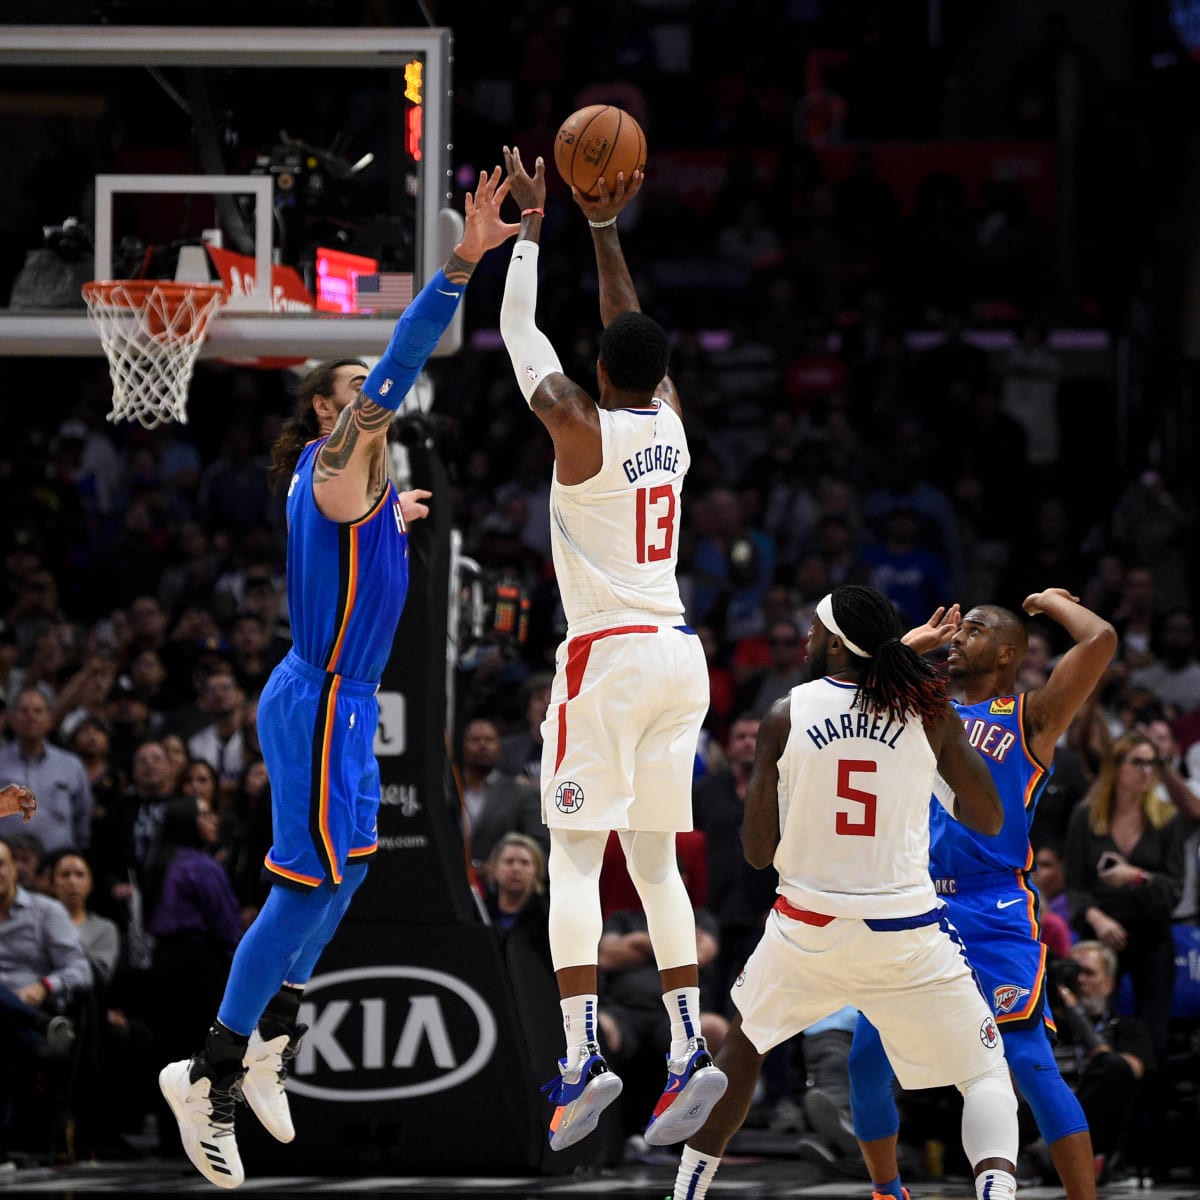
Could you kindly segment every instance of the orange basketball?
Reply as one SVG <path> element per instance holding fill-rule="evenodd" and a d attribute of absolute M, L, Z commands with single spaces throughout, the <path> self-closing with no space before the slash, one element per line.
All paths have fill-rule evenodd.
<path fill-rule="evenodd" d="M 596 180 L 603 175 L 611 192 L 616 186 L 618 172 L 623 172 L 627 184 L 634 171 L 645 167 L 647 146 L 645 136 L 638 122 L 627 112 L 617 106 L 598 104 L 585 107 L 571 114 L 560 126 L 554 143 L 554 156 L 557 170 L 566 183 L 575 187 L 588 199 L 598 198 Z"/>

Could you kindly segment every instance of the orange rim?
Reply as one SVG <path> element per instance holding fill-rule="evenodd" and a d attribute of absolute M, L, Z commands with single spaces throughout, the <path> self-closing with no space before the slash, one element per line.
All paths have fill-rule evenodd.
<path fill-rule="evenodd" d="M 82 285 L 82 293 L 86 301 L 122 308 L 139 308 L 152 293 L 157 292 L 172 310 L 182 304 L 189 296 L 198 298 L 203 303 L 218 295 L 222 304 L 226 298 L 223 285 L 146 279 L 111 280 L 90 281 Z"/>

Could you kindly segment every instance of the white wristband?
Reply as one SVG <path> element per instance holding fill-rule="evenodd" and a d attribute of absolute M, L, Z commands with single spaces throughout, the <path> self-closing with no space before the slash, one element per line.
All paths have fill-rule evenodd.
<path fill-rule="evenodd" d="M 610 226 L 616 223 L 617 219 L 616 214 L 613 217 L 607 220 L 599 222 L 588 220 L 589 225 L 593 228 L 602 228 Z"/>

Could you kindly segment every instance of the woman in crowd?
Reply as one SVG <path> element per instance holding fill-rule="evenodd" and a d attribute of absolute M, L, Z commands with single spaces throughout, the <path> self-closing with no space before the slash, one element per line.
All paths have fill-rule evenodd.
<path fill-rule="evenodd" d="M 1158 751 L 1150 738 L 1134 730 L 1118 737 L 1102 761 L 1097 777 L 1070 818 L 1064 854 L 1065 883 L 1074 928 L 1084 938 L 1095 937 L 1117 952 L 1121 975 L 1130 975 L 1136 1014 L 1146 1022 L 1157 1053 L 1165 1049 L 1175 972 L 1171 914 L 1182 892 L 1185 829 L 1175 808 L 1157 796 Z"/>

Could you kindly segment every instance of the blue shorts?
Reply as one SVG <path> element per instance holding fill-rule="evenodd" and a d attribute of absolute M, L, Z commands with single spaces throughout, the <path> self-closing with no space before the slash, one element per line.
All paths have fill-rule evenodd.
<path fill-rule="evenodd" d="M 1021 872 L 1015 871 L 986 876 L 960 877 L 953 892 L 946 886 L 950 881 L 936 881 L 950 919 L 966 947 L 967 956 L 1001 1030 L 1029 1028 L 1044 1020 L 1051 1029 L 1055 1027 L 1044 1002 L 1045 988 L 1046 947 L 1039 938 L 1038 895 Z"/>
<path fill-rule="evenodd" d="M 317 889 L 327 878 L 335 889 L 340 884 L 348 861 L 361 862 L 377 850 L 377 818 L 380 801 L 380 776 L 373 745 L 379 716 L 375 685 L 332 674 L 307 664 L 290 651 L 271 675 L 261 695 L 257 711 L 259 739 L 271 784 L 273 843 L 264 864 L 277 882 L 301 890 Z"/>

